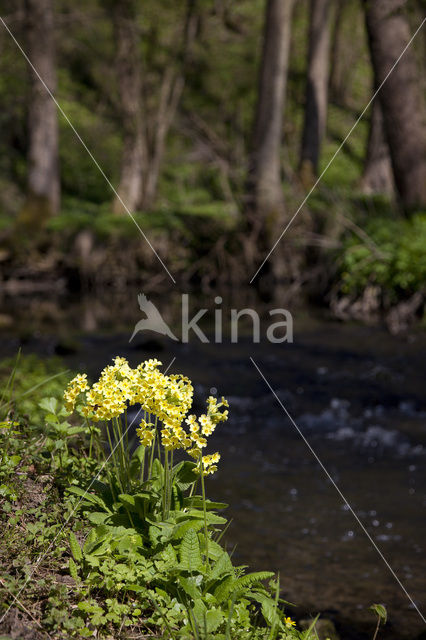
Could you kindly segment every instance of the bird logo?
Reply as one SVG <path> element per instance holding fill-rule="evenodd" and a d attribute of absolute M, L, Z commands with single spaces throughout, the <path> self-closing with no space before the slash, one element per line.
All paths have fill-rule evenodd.
<path fill-rule="evenodd" d="M 146 315 L 146 319 L 142 319 L 135 325 L 134 330 L 129 342 L 131 342 L 136 334 L 141 331 L 150 330 L 162 335 L 166 335 L 177 342 L 179 340 L 173 333 L 162 317 L 155 305 L 150 301 L 147 298 L 144 294 L 138 294 L 138 300 L 139 306 L 142 312 Z"/>

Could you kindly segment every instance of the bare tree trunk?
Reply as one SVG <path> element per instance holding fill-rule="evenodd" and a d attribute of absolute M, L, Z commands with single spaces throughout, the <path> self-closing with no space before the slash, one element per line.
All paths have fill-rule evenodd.
<path fill-rule="evenodd" d="M 284 212 L 284 201 L 281 180 L 281 170 L 280 153 L 282 133 L 282 123 L 286 89 L 291 31 L 291 17 L 295 0 L 267 0 L 257 102 L 254 124 L 252 150 L 250 158 L 248 186 L 249 192 L 248 215 L 251 228 L 257 236 L 261 230 L 266 237 L 271 235 L 275 224 Z"/>
<path fill-rule="evenodd" d="M 154 135 L 151 149 L 149 166 L 147 170 L 143 196 L 143 208 L 148 209 L 152 207 L 155 201 L 161 166 L 165 150 L 166 137 L 172 123 L 184 86 L 184 79 L 182 75 L 175 76 L 174 72 L 170 68 L 165 71 L 162 83 L 158 108 L 156 119 Z"/>
<path fill-rule="evenodd" d="M 343 27 L 345 15 L 345 10 L 348 6 L 348 0 L 337 0 L 337 5 L 335 10 L 333 32 L 331 46 L 330 76 L 329 85 L 329 89 L 332 99 L 342 105 L 345 103 L 347 86 L 344 76 L 344 71 L 342 63 L 344 42 L 344 38 Z"/>
<path fill-rule="evenodd" d="M 323 137 L 325 132 L 327 112 L 329 73 L 330 26 L 329 16 L 330 0 L 311 0 L 310 9 L 309 42 L 305 113 L 299 172 L 302 182 L 306 187 L 310 187 L 318 173 L 320 150 Z"/>
<path fill-rule="evenodd" d="M 150 135 L 151 131 L 146 131 L 146 135 L 149 159 L 146 170 L 142 200 L 142 207 L 149 210 L 154 205 L 157 194 L 158 182 L 166 145 L 166 139 L 176 113 L 184 87 L 186 70 L 191 54 L 191 47 L 196 35 L 198 18 L 197 11 L 197 0 L 187 0 L 186 15 L 185 23 L 178 56 L 181 60 L 180 67 L 173 65 L 167 67 L 162 78 L 158 107 L 151 127 L 152 135 Z"/>
<path fill-rule="evenodd" d="M 413 50 L 409 48 L 402 57 L 380 90 L 379 97 L 382 107 L 386 136 L 390 150 L 395 183 L 403 208 L 408 211 L 418 206 L 426 206 L 426 129 L 424 105 L 419 91 L 420 79 Z M 404 11 L 407 0 L 364 0 L 366 21 L 371 57 L 377 87 L 383 81 L 409 41 L 410 37 L 410 30 Z"/>
<path fill-rule="evenodd" d="M 133 0 L 117 0 L 111 4 L 116 45 L 116 67 L 124 136 L 120 178 L 117 192 L 122 201 L 117 196 L 113 203 L 113 209 L 115 213 L 122 213 L 125 209 L 122 202 L 126 205 L 129 210 L 134 211 L 141 203 L 143 179 L 146 167 L 146 146 L 142 123 L 141 89 L 142 88 L 137 29 L 135 23 L 135 9 Z"/>
<path fill-rule="evenodd" d="M 28 197 L 20 216 L 22 222 L 39 225 L 49 216 L 58 212 L 60 205 L 60 185 L 58 139 L 58 119 L 56 105 L 35 72 L 31 68 L 28 117 L 28 132 L 29 138 L 27 183 L 28 181 Z M 37 71 L 51 92 L 55 95 L 57 84 L 55 61 L 54 24 L 53 4 L 52 0 L 26 0 L 28 56 Z"/>
<path fill-rule="evenodd" d="M 388 145 L 384 134 L 383 119 L 381 107 L 377 97 L 373 102 L 371 111 L 370 126 L 363 174 L 360 185 L 362 192 L 366 194 L 384 194 L 392 196 L 394 192 L 394 184 L 391 160 Z"/>

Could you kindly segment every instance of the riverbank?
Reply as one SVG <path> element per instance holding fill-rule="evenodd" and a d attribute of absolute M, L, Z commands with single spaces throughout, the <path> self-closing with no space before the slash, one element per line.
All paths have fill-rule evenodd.
<path fill-rule="evenodd" d="M 115 358 L 90 391 L 86 375 L 78 375 L 64 388 L 63 374 L 48 378 L 52 395 L 41 400 L 34 387 L 27 389 L 26 371 L 32 375 L 35 362 L 17 357 L 9 372 L 2 370 L 4 420 L 0 424 L 1 453 L 0 464 L 1 579 L 0 584 L 0 629 L 11 638 L 75 638 L 79 637 L 189 639 L 225 638 L 313 640 L 315 618 L 301 634 L 280 597 L 280 578 L 270 571 L 247 572 L 247 567 L 234 565 L 221 541 L 227 521 L 219 513 L 228 505 L 208 500 L 205 489 L 207 477 L 216 471 L 221 454 L 201 455 L 210 433 L 228 417 L 227 400 L 208 397 L 206 415 L 188 417 L 191 427 L 186 433 L 181 421 L 192 406 L 193 387 L 188 378 L 160 373 L 158 360 L 147 360 L 132 370 L 124 358 Z M 142 420 L 136 434 L 128 434 L 127 411 L 135 404 L 143 406 L 145 417 L 155 419 L 155 424 Z M 170 451 L 188 450 L 189 459 L 170 458 Z M 102 424 L 96 418 L 96 412 L 102 412 Z M 28 414 L 23 414 L 23 398 Z"/>
<path fill-rule="evenodd" d="M 146 626 L 155 625 L 155 611 L 137 613 L 138 621 L 128 619 L 132 614 L 112 590 L 96 587 L 85 593 L 82 573 L 76 574 L 69 557 L 73 556 L 79 566 L 78 552 L 69 547 L 70 533 L 74 531 L 80 544 L 89 534 L 90 523 L 80 511 L 74 512 L 75 505 L 67 492 L 68 486 L 82 487 L 97 467 L 88 456 L 84 435 L 78 432 L 69 438 L 66 449 L 57 430 L 59 425 L 45 411 L 55 411 L 52 402 L 39 404 L 39 400 L 47 391 L 51 397 L 61 397 L 65 378 L 72 377 L 70 372 L 51 378 L 59 363 L 43 363 L 34 359 L 22 362 L 21 374 L 16 376 L 14 424 L 7 434 L 3 425 L 2 438 L 6 437 L 8 446 L 2 459 L 2 527 L 7 534 L 1 537 L 2 555 L 2 598 L 6 606 L 11 605 L 0 629 L 14 638 L 18 630 L 21 638 L 39 638 L 87 637 L 97 628 L 98 637 L 133 637 L 135 632 L 145 637 L 163 637 L 161 630 L 148 632 Z M 278 465 L 282 457 L 277 448 L 277 433 L 272 425 L 265 405 L 262 411 L 264 426 L 259 434 L 265 444 L 261 454 L 250 436 L 251 457 L 244 453 L 246 472 L 242 469 L 235 445 L 247 439 L 249 434 L 243 430 L 237 398 L 230 399 L 236 415 L 229 429 L 220 427 L 213 445 L 223 452 L 224 464 L 217 479 L 209 482 L 209 489 L 216 499 L 232 497 L 231 514 L 237 523 L 226 536 L 228 549 L 238 545 L 232 556 L 234 562 L 245 563 L 247 552 L 255 569 L 267 558 L 271 566 L 276 566 L 276 557 L 271 556 L 271 550 L 277 547 L 286 558 L 285 567 L 280 570 L 282 595 L 285 599 L 298 602 L 298 606 L 288 608 L 287 616 L 303 625 L 303 620 L 313 619 L 319 611 L 322 618 L 334 620 L 340 637 L 344 640 L 370 640 L 374 630 L 374 618 L 367 606 L 353 607 L 353 616 L 341 611 L 343 586 L 336 573 L 328 585 L 326 598 L 321 596 L 321 574 L 327 581 L 330 567 L 340 564 L 340 580 L 344 579 L 348 559 L 351 567 L 358 566 L 361 572 L 358 578 L 352 573 L 351 580 L 368 581 L 378 599 L 386 599 L 390 619 L 378 636 L 388 640 L 421 638 L 411 614 L 400 616 L 393 582 L 384 591 L 374 554 L 370 560 L 370 576 L 362 575 L 365 570 L 349 547 L 353 541 L 346 530 L 346 540 L 340 541 L 341 557 L 325 554 L 322 561 L 309 559 L 309 531 L 305 532 L 299 545 L 287 538 L 294 523 L 298 528 L 305 524 L 306 506 L 299 512 L 298 503 L 305 493 L 314 501 L 319 488 L 298 483 L 289 493 L 289 500 L 277 501 L 272 479 L 280 477 L 281 495 L 285 496 L 285 475 L 293 484 L 304 465 L 296 439 L 291 439 L 292 463 L 283 475 Z M 247 482 L 247 473 L 254 464 L 258 468 L 257 497 L 237 488 L 236 483 Z M 284 514 L 286 525 L 280 531 L 276 542 L 264 532 L 265 524 L 272 521 L 271 508 L 278 519 Z M 318 548 L 324 541 L 320 516 L 316 524 L 309 520 Z M 51 380 L 35 393 L 25 393 L 46 375 Z M 321 511 L 327 520 L 327 492 L 321 491 Z M 299 575 L 290 558 L 302 560 L 305 570 Z M 369 470 L 364 468 L 364 501 L 367 497 L 366 487 L 370 485 Z M 385 471 L 383 454 L 376 455 L 376 463 Z M 25 584 L 29 566 L 33 575 L 30 584 Z M 3 383 L 11 363 L 1 370 Z M 376 518 L 383 518 L 385 505 L 381 505 Z M 239 470 L 229 484 L 231 467 Z M 311 589 L 313 601 L 306 600 L 307 586 Z M 335 545 L 331 539 L 324 546 L 330 551 Z M 304 605 L 296 595 L 299 588 L 303 594 Z M 336 519 L 333 523 L 334 531 L 340 525 Z M 262 404 L 262 400 L 253 398 L 254 404 Z M 297 513 L 297 525 L 292 512 L 293 508 Z M 346 485 L 348 481 L 343 478 L 338 482 Z M 306 567 L 312 576 L 307 580 Z M 347 525 L 343 514 L 343 531 Z M 241 500 L 235 502 L 236 491 Z M 93 554 L 102 557 L 101 550 Z M 11 593 L 20 600 L 17 604 Z M 259 423 L 255 417 L 253 428 Z"/>
<path fill-rule="evenodd" d="M 5 215 L 0 221 L 0 292 L 5 303 L 15 297 L 36 294 L 51 296 L 87 295 L 101 297 L 108 291 L 118 295 L 126 288 L 138 287 L 146 293 L 165 293 L 174 289 L 172 277 L 180 290 L 198 292 L 202 295 L 228 292 L 231 296 L 254 290 L 264 299 L 281 299 L 284 304 L 298 300 L 320 309 L 327 309 L 342 321 L 354 320 L 377 325 L 384 323 L 392 333 L 399 333 L 422 321 L 424 313 L 426 284 L 426 266 L 424 248 L 426 241 L 426 217 L 420 213 L 407 220 L 402 219 L 388 204 L 371 197 L 333 193 L 332 200 L 326 189 L 312 199 L 309 211 L 305 212 L 275 251 L 273 273 L 268 263 L 250 285 L 250 279 L 265 256 L 261 251 L 248 250 L 246 234 L 240 218 L 230 215 L 220 206 L 191 211 L 166 209 L 146 214 L 135 214 L 135 220 L 111 214 L 107 207 L 70 200 L 62 212 L 40 229 L 21 228 Z M 298 201 L 293 192 L 289 210 L 297 206 Z M 140 234 L 134 222 L 143 230 L 152 246 Z M 367 212 L 373 207 L 377 213 L 371 221 Z"/>
<path fill-rule="evenodd" d="M 384 638 L 416 638 L 422 631 L 421 620 L 332 487 L 248 360 L 253 357 L 335 480 L 421 610 L 423 587 L 422 498 L 426 484 L 423 461 L 426 444 L 424 436 L 423 359 L 424 337 L 420 331 L 396 338 L 379 329 L 314 319 L 308 314 L 295 316 L 295 340 L 293 345 L 254 345 L 246 338 L 239 344 L 205 345 L 192 341 L 186 346 L 169 340 L 138 336 L 133 343 L 127 342 L 134 325 L 140 316 L 135 297 L 133 305 L 123 298 L 120 315 L 111 314 L 92 331 L 83 331 L 84 313 L 81 307 L 58 309 L 56 317 L 48 307 L 22 343 L 24 351 L 44 355 L 62 352 L 66 368 L 88 371 L 95 378 L 106 361 L 120 352 L 134 364 L 148 357 L 157 357 L 168 365 L 175 356 L 177 368 L 196 381 L 195 407 L 202 408 L 200 399 L 214 387 L 230 397 L 231 422 L 215 434 L 215 447 L 223 453 L 218 475 L 210 482 L 214 498 L 230 502 L 229 516 L 234 520 L 226 536 L 238 562 L 261 570 L 268 567 L 280 571 L 285 599 L 298 604 L 297 620 L 320 611 L 335 621 L 339 629 L 356 628 L 366 640 L 371 619 L 367 607 L 372 602 L 385 602 L 390 614 Z M 15 314 L 15 324 L 2 344 L 2 354 L 17 352 L 20 322 L 23 328 L 36 305 L 21 307 Z M 262 543 L 253 547 L 252 532 Z M 97 303 L 108 307 L 107 299 Z"/>

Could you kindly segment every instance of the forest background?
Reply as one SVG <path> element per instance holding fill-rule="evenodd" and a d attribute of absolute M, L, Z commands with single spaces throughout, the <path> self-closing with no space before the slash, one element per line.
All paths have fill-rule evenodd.
<path fill-rule="evenodd" d="M 265 295 L 275 291 L 330 307 L 339 318 L 384 319 L 395 332 L 423 315 L 426 274 L 426 129 L 424 108 L 426 33 L 421 27 L 426 5 L 422 0 L 279 0 L 230 2 L 226 0 L 149 1 L 127 0 L 31 0 L 11 2 L 2 2 L 0 38 L 0 259 L 2 288 L 5 295 L 37 290 L 64 292 L 139 284 L 147 291 L 169 286 L 170 278 L 135 226 L 135 220 L 181 286 L 206 289 L 244 286 L 262 264 L 253 284 Z M 262 263 L 290 221 L 291 223 L 267 261 Z M 40 78 L 59 102 L 59 110 Z M 30 67 L 19 47 L 27 54 L 34 68 Z"/>

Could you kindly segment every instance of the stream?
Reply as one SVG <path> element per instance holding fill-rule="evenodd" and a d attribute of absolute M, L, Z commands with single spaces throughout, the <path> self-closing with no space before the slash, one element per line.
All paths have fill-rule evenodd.
<path fill-rule="evenodd" d="M 225 539 L 236 563 L 249 565 L 252 570 L 279 570 L 283 597 L 297 606 L 292 615 L 299 617 L 320 613 L 334 620 L 344 639 L 372 638 L 376 619 L 367 608 L 374 602 L 386 604 L 390 621 L 380 632 L 379 638 L 419 638 L 426 625 L 410 600 L 426 615 L 425 513 L 426 509 L 426 408 L 424 392 L 426 335 L 419 330 L 396 338 L 380 328 L 340 323 L 302 309 L 294 316 L 294 343 L 272 344 L 263 338 L 257 345 L 252 342 L 248 326 L 236 344 L 231 343 L 225 326 L 223 344 L 201 343 L 194 335 L 187 345 L 150 332 L 140 333 L 129 343 L 134 325 L 142 316 L 133 297 L 117 302 L 91 298 L 84 300 L 54 300 L 29 296 L 2 300 L 0 318 L 2 329 L 1 356 L 14 355 L 21 344 L 24 353 L 35 352 L 43 356 L 59 354 L 69 367 L 95 376 L 116 355 L 123 355 L 134 365 L 149 357 L 159 358 L 166 367 L 176 357 L 169 371 L 190 376 L 195 386 L 195 409 L 202 412 L 204 399 L 213 392 L 228 397 L 231 417 L 211 438 L 210 452 L 219 450 L 222 457 L 217 474 L 207 481 L 209 497 L 230 503 L 225 515 L 233 520 Z M 164 315 L 179 334 L 177 305 L 169 302 Z M 213 331 L 210 318 L 203 327 L 210 339 Z M 275 397 L 252 362 L 252 358 L 275 392 Z"/>

